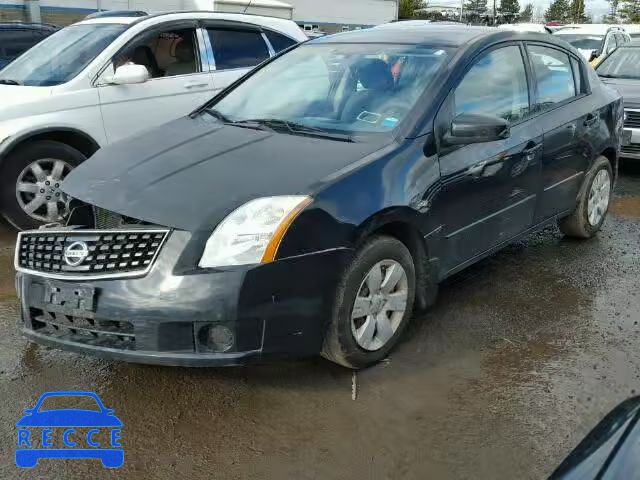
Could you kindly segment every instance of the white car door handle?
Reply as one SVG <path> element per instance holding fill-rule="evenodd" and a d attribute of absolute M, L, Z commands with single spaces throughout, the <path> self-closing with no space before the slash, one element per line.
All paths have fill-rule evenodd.
<path fill-rule="evenodd" d="M 208 82 L 201 82 L 196 81 L 192 82 L 188 82 L 183 85 L 187 89 L 200 88 L 204 88 L 208 86 Z"/>

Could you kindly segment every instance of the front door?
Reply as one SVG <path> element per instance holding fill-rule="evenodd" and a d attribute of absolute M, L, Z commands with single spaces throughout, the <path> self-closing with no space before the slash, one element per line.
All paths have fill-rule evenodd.
<path fill-rule="evenodd" d="M 135 39 L 114 58 L 112 64 L 101 76 L 99 91 L 106 136 L 111 143 L 186 115 L 207 101 L 213 94 L 213 87 L 206 60 L 202 58 L 196 27 L 182 24 L 166 24 L 160 28 L 156 28 Z M 143 65 L 149 70 L 150 78 L 146 83 L 128 85 L 109 85 L 105 80 L 119 66 L 128 63 Z"/>
<path fill-rule="evenodd" d="M 527 45 L 537 88 L 536 110 L 544 126 L 544 142 L 540 191 L 535 217 L 536 222 L 540 222 L 555 215 L 575 207 L 577 195 L 588 166 L 590 155 L 586 140 L 592 134 L 588 131 L 599 123 L 599 114 L 590 112 L 589 102 L 573 102 L 583 91 L 581 63 L 562 50 L 540 45 Z"/>
<path fill-rule="evenodd" d="M 484 53 L 471 67 L 443 107 L 436 122 L 436 136 L 442 138 L 457 115 L 464 113 L 478 113 L 495 115 L 509 121 L 511 130 L 508 139 L 439 149 L 439 159 L 441 178 L 441 190 L 434 198 L 431 210 L 440 214 L 442 227 L 440 244 L 443 251 L 438 256 L 443 260 L 442 273 L 446 275 L 461 267 L 467 262 L 524 231 L 532 225 L 539 179 L 542 144 L 542 127 L 538 121 L 530 117 L 530 93 L 522 47 L 516 44 L 496 48 Z"/>

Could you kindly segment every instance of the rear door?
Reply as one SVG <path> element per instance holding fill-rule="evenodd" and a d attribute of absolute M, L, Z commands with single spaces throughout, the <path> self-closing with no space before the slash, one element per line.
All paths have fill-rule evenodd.
<path fill-rule="evenodd" d="M 260 28 L 249 25 L 240 24 L 232 26 L 224 25 L 209 24 L 205 25 L 206 37 L 210 45 L 212 56 L 210 60 L 211 75 L 215 93 L 223 89 L 248 72 L 253 68 L 274 54 L 271 46 Z"/>
<path fill-rule="evenodd" d="M 102 112 L 106 134 L 109 142 L 113 142 L 186 115 L 212 97 L 213 89 L 206 56 L 202 54 L 204 47 L 195 22 L 170 22 L 151 28 L 127 44 L 111 61 L 98 83 Z M 146 83 L 130 85 L 109 85 L 105 80 L 119 66 L 129 63 L 146 66 L 151 78 Z"/>
<path fill-rule="evenodd" d="M 529 75 L 522 44 L 513 44 L 499 47 L 483 53 L 478 57 L 445 103 L 436 120 L 436 136 L 441 139 L 448 130 L 454 118 L 461 113 L 481 113 L 499 116 L 510 122 L 510 137 L 503 140 L 452 147 L 440 147 L 439 158 L 442 188 L 433 200 L 432 210 L 442 216 L 443 251 L 437 255 L 443 260 L 443 274 L 447 275 L 475 257 L 527 230 L 532 224 L 538 190 L 542 147 L 542 126 L 531 114 Z"/>
<path fill-rule="evenodd" d="M 589 111 L 589 102 L 581 101 L 586 95 L 582 62 L 565 50 L 545 44 L 528 44 L 527 48 L 536 85 L 535 109 L 544 127 L 541 185 L 534 221 L 537 223 L 574 207 L 579 189 L 589 164 L 589 145 L 587 141 L 589 130 L 598 126 L 599 114 Z"/>

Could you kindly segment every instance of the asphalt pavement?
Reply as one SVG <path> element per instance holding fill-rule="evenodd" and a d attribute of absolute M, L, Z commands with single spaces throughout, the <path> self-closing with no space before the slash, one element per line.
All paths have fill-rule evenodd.
<path fill-rule="evenodd" d="M 16 233 L 0 223 L 0 479 L 188 478 L 193 479 L 536 479 L 546 477 L 581 439 L 614 405 L 640 392 L 640 174 L 626 173 L 620 178 L 609 218 L 597 238 L 583 242 L 564 239 L 555 227 L 536 233 L 448 280 L 441 288 L 437 306 L 415 318 L 399 346 L 383 364 L 355 374 L 318 358 L 226 369 L 190 369 L 146 366 L 106 361 L 29 344 L 16 331 L 18 311 L 11 259 Z M 32 470 L 20 470 L 13 464 L 18 432 L 15 425 L 26 408 L 32 408 L 42 393 L 57 390 L 95 391 L 123 422 L 124 467 L 116 471 L 103 468 L 98 460 L 43 460 Z"/>

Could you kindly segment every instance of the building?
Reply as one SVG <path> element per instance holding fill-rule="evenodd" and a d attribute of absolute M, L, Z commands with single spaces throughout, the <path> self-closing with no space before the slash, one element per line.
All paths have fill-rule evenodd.
<path fill-rule="evenodd" d="M 243 12 L 294 19 L 304 30 L 332 32 L 362 28 L 389 22 L 397 19 L 398 5 L 399 0 L 0 0 L 0 21 L 24 20 L 31 21 L 39 21 L 61 25 L 67 25 L 83 18 L 87 15 L 99 10 L 143 10 L 151 13 L 160 11 L 183 10 L 210 10 L 224 12 Z"/>

